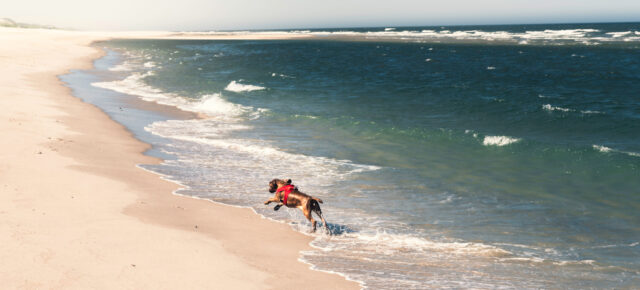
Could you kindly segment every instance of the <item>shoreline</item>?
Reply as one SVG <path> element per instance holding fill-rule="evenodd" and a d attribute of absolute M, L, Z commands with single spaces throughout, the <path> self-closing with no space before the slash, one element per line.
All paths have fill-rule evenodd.
<path fill-rule="evenodd" d="M 288 225 L 267 220 L 251 211 L 174 194 L 179 185 L 162 179 L 158 174 L 140 169 L 136 164 L 154 164 L 162 160 L 142 154 L 151 146 L 138 140 L 120 124 L 112 120 L 106 113 L 74 96 L 58 77 L 72 69 L 87 69 L 104 53 L 91 46 L 93 42 L 113 38 L 106 33 L 95 34 L 80 32 L 31 30 L 27 29 L 0 29 L 0 38 L 11 44 L 0 50 L 0 63 L 5 64 L 2 76 L 6 83 L 0 91 L 5 97 L 2 101 L 9 110 L 0 113 L 3 138 L 10 141 L 2 145 L 0 176 L 1 189 L 0 194 L 0 231 L 5 232 L 0 240 L 7 249 L 2 255 L 4 263 L 0 266 L 0 278 L 8 288 L 173 288 L 178 287 L 197 288 L 214 287 L 295 289 L 360 288 L 356 282 L 347 281 L 344 277 L 313 269 L 299 259 L 301 250 L 309 249 L 312 238 L 292 230 Z"/>

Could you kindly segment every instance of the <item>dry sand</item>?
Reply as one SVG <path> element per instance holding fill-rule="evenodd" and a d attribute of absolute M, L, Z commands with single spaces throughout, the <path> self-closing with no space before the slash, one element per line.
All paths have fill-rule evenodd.
<path fill-rule="evenodd" d="M 98 109 L 72 96 L 70 91 L 55 77 L 72 69 L 87 68 L 102 52 L 89 46 L 94 41 L 114 37 L 164 37 L 164 33 L 98 33 L 0 28 L 0 249 L 0 279 L 3 289 L 289 289 L 357 289 L 359 285 L 337 275 L 310 270 L 309 266 L 298 261 L 299 251 L 309 248 L 309 237 L 293 231 L 286 225 L 263 219 L 248 209 L 235 208 L 171 194 L 178 186 L 134 166 L 141 163 L 153 163 L 161 161 L 142 154 L 148 147 Z"/>

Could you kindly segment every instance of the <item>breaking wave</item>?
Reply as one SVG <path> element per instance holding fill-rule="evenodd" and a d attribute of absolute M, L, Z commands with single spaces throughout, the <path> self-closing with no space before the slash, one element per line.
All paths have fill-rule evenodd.
<path fill-rule="evenodd" d="M 225 88 L 225 90 L 229 91 L 238 92 L 247 92 L 259 90 L 263 90 L 266 88 L 265 87 L 247 84 L 242 84 L 235 81 L 231 81 Z"/>
<path fill-rule="evenodd" d="M 640 157 L 640 153 L 627 151 L 618 150 L 616 149 L 601 145 L 595 145 L 596 144 L 592 145 L 592 147 L 593 149 L 603 153 L 619 153 L 634 157 Z"/>
<path fill-rule="evenodd" d="M 567 108 L 560 107 L 549 105 L 551 104 L 544 104 L 543 106 L 542 104 L 542 109 L 549 111 L 554 111 L 569 112 L 574 111 L 574 110 Z"/>
<path fill-rule="evenodd" d="M 90 85 L 97 87 L 107 89 L 126 94 L 137 96 L 146 101 L 153 102 L 164 105 L 174 106 L 182 110 L 198 113 L 202 113 L 211 116 L 230 118 L 237 117 L 244 114 L 259 114 L 260 110 L 256 110 L 251 107 L 243 106 L 229 102 L 223 99 L 220 94 L 214 94 L 204 95 L 197 99 L 186 98 L 172 93 L 168 93 L 144 83 L 143 79 L 148 76 L 153 74 L 153 72 L 148 72 L 144 73 L 135 73 L 122 80 L 107 82 L 95 82 Z"/>
<path fill-rule="evenodd" d="M 488 146 L 505 146 L 519 141 L 522 139 L 505 136 L 485 136 L 483 141 L 483 145 Z"/>
<path fill-rule="evenodd" d="M 384 40 L 398 40 L 422 42 L 445 42 L 450 41 L 455 42 L 459 41 L 466 42 L 481 42 L 512 43 L 524 45 L 531 44 L 578 44 L 595 45 L 610 42 L 640 42 L 640 33 L 636 31 L 604 32 L 598 29 L 581 28 L 577 29 L 556 29 L 532 30 L 521 32 L 501 31 L 429 29 L 417 30 L 398 30 L 394 28 L 386 28 L 380 31 L 316 31 L 302 30 L 280 31 L 244 31 L 224 32 L 220 31 L 200 32 L 180 32 L 187 35 L 252 36 L 260 37 L 264 36 L 295 37 L 334 37 L 339 38 L 343 37 Z"/>

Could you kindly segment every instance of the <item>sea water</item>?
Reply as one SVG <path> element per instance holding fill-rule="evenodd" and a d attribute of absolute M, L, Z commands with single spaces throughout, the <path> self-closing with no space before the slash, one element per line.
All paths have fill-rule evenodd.
<path fill-rule="evenodd" d="M 311 227 L 298 209 L 281 208 L 278 212 L 262 203 L 271 196 L 266 187 L 272 178 L 290 178 L 304 192 L 323 199 L 322 209 L 329 227 L 314 234 L 313 250 L 300 253 L 300 259 L 315 269 L 339 273 L 372 289 L 415 289 L 435 287 L 472 288 L 640 288 L 640 23 L 508 26 L 373 28 L 329 30 L 250 32 L 289 35 L 312 34 L 314 39 L 242 41 L 220 40 L 114 40 L 97 45 L 108 52 L 91 71 L 78 71 L 63 77 L 78 96 L 96 104 L 154 148 L 148 153 L 166 159 L 161 165 L 139 165 L 184 186 L 176 193 L 254 209 L 260 215 L 291 224 L 294 229 L 307 233 Z M 200 119 L 172 118 L 131 104 L 132 98 L 162 104 L 205 115 Z"/>

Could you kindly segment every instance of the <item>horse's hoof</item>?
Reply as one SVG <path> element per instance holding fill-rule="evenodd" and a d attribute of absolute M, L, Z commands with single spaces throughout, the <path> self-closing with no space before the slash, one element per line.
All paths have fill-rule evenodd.
<path fill-rule="evenodd" d="M 278 211 L 282 205 L 278 205 L 273 208 L 274 211 Z"/>

